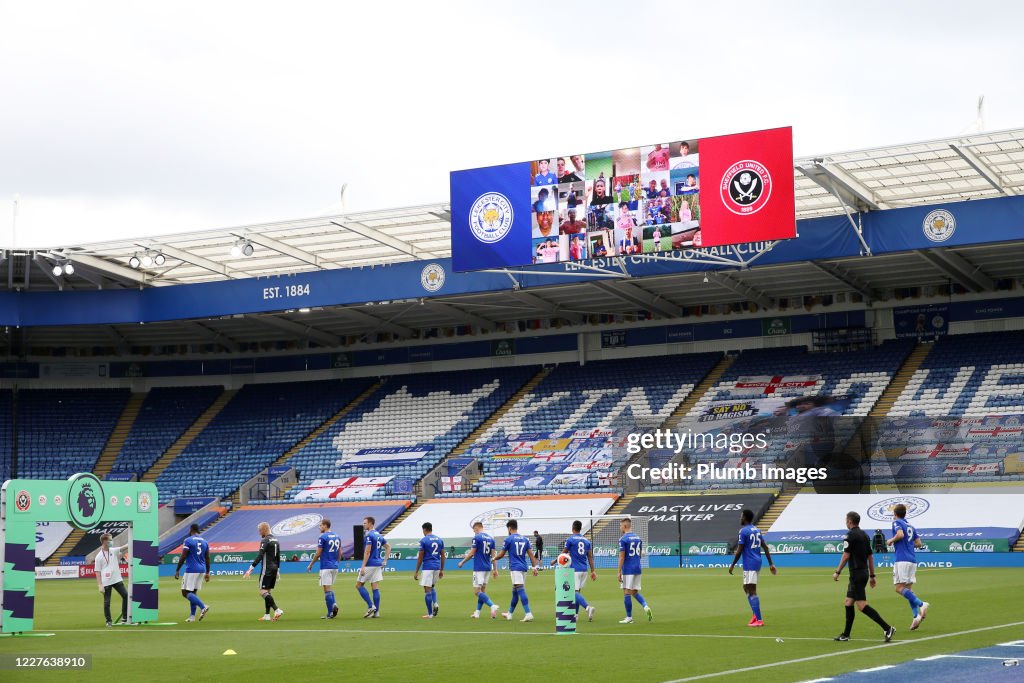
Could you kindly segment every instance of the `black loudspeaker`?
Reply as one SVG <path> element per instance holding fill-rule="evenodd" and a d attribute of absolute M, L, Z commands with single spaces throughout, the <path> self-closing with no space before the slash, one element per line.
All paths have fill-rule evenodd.
<path fill-rule="evenodd" d="M 353 559 L 357 561 L 362 561 L 364 554 L 364 529 L 362 525 L 354 525 L 353 530 L 354 548 Z"/>

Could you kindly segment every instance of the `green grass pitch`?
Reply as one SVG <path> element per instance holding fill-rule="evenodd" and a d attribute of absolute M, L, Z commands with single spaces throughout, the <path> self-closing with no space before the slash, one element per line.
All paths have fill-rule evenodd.
<path fill-rule="evenodd" d="M 286 615 L 276 624 L 255 621 L 264 612 L 254 579 L 215 576 L 200 594 L 212 607 L 204 622 L 186 624 L 187 606 L 172 578 L 161 581 L 161 619 L 178 625 L 104 628 L 101 601 L 92 580 L 38 581 L 36 629 L 57 634 L 47 638 L 0 637 L 0 654 L 92 654 L 92 672 L 2 672 L 2 680 L 101 680 L 164 681 L 343 680 L 408 681 L 461 680 L 486 673 L 501 680 L 533 681 L 583 677 L 587 681 L 660 682 L 718 673 L 709 680 L 735 680 L 728 672 L 737 667 L 772 665 L 744 675 L 760 681 L 800 681 L 845 671 L 1024 638 L 1019 596 L 1024 588 L 1024 573 L 1017 569 L 920 569 L 918 593 L 933 606 L 920 631 L 908 631 L 911 615 L 906 602 L 892 591 L 889 571 L 879 572 L 879 586 L 868 594 L 871 602 L 898 630 L 895 644 L 884 645 L 879 627 L 859 614 L 850 643 L 836 643 L 830 639 L 842 629 L 845 582 L 833 583 L 827 569 L 781 569 L 777 577 L 762 573 L 760 591 L 766 628 L 747 628 L 750 613 L 737 575 L 729 576 L 723 569 L 647 570 L 642 591 L 654 610 L 653 623 L 635 608 L 633 625 L 618 625 L 623 613 L 622 597 L 612 570 L 603 570 L 584 592 L 597 611 L 593 624 L 583 619 L 575 636 L 553 634 L 553 575 L 547 571 L 526 583 L 536 620 L 530 624 L 467 618 L 475 605 L 468 572 L 451 572 L 439 583 L 440 616 L 424 621 L 422 591 L 408 572 L 387 575 L 382 585 L 382 618 L 363 620 L 364 607 L 354 590 L 352 575 L 343 575 L 335 589 L 343 612 L 336 621 L 319 620 L 325 608 L 315 574 L 284 574 L 274 594 Z M 509 574 L 503 570 L 488 592 L 504 609 L 510 597 Z"/>

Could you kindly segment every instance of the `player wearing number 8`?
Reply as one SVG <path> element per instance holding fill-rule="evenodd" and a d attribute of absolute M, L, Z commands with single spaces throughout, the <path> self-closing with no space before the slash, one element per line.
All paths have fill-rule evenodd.
<path fill-rule="evenodd" d="M 323 590 L 327 612 L 321 619 L 331 619 L 336 618 L 340 610 L 336 602 L 333 587 L 336 581 L 341 550 L 341 538 L 335 533 L 330 531 L 331 521 L 325 518 L 321 520 L 319 527 L 321 532 L 315 554 L 307 567 L 307 572 L 311 571 L 314 564 L 319 560 L 320 566 L 319 583 Z"/>
<path fill-rule="evenodd" d="M 640 592 L 642 571 L 641 562 L 643 551 L 643 542 L 639 535 L 632 531 L 632 522 L 630 518 L 623 518 L 620 523 L 621 536 L 619 542 L 618 573 L 618 579 L 623 592 L 626 617 L 618 623 L 625 624 L 633 623 L 632 614 L 632 601 L 634 597 L 642 607 L 649 621 L 653 619 L 653 612 Z"/>
<path fill-rule="evenodd" d="M 588 621 L 592 621 L 595 608 L 587 603 L 582 593 L 588 577 L 588 569 L 591 580 L 597 580 L 591 541 L 582 535 L 582 522 L 577 520 L 572 523 L 572 534 L 565 541 L 564 550 L 570 557 L 572 567 L 574 571 L 575 589 L 576 613 L 582 608 L 587 612 Z"/>
<path fill-rule="evenodd" d="M 744 509 L 741 514 L 741 521 L 742 527 L 739 533 L 737 548 L 732 562 L 728 570 L 731 575 L 737 562 L 742 556 L 743 576 L 743 587 L 753 614 L 748 626 L 755 627 L 764 626 L 760 608 L 760 602 L 757 592 L 758 575 L 762 565 L 761 553 L 762 547 L 769 564 L 770 571 L 774 575 L 777 571 L 773 563 L 768 546 L 762 542 L 761 532 L 753 525 L 754 515 L 750 509 Z"/>
<path fill-rule="evenodd" d="M 444 576 L 445 557 L 443 540 L 432 533 L 432 525 L 429 521 L 422 524 L 423 536 L 420 542 L 420 546 L 413 578 L 423 587 L 426 611 L 422 618 L 428 619 L 437 616 L 439 609 L 437 598 L 436 587 L 437 581 Z M 421 579 L 420 574 L 421 566 L 423 571 Z"/>

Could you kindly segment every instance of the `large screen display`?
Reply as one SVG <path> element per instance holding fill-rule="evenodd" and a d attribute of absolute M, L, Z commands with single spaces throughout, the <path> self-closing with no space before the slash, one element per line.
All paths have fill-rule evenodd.
<path fill-rule="evenodd" d="M 451 173 L 452 243 L 454 270 L 465 271 L 657 253 L 666 251 L 791 238 L 796 236 L 792 140 L 791 127 L 716 137 L 684 139 L 641 147 L 586 154 L 574 154 Z"/>

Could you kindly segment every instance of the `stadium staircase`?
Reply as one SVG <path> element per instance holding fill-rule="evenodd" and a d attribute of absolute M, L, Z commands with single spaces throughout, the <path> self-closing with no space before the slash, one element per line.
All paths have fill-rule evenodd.
<path fill-rule="evenodd" d="M 118 455 L 123 447 L 126 439 L 139 414 L 142 405 L 147 395 L 146 393 L 132 393 L 126 404 L 117 423 L 111 433 L 93 469 L 95 476 L 102 480 L 110 473 Z"/>
<path fill-rule="evenodd" d="M 799 491 L 799 487 L 789 491 L 784 491 L 779 494 L 772 503 L 759 520 L 757 520 L 757 524 L 761 531 L 764 532 L 771 528 L 782 512 L 796 496 Z"/>
<path fill-rule="evenodd" d="M 460 457 L 464 455 L 466 449 L 473 445 L 497 422 L 507 413 L 509 409 L 530 393 L 534 391 L 539 383 L 552 371 L 553 367 L 545 367 L 540 370 L 503 404 L 454 448 L 448 457 Z"/>
<path fill-rule="evenodd" d="M 220 411 L 228 404 L 235 394 L 236 390 L 225 390 L 167 450 L 140 479 L 145 482 L 153 482 L 174 460 L 207 426 Z"/>
<path fill-rule="evenodd" d="M 79 529 L 74 529 L 53 554 L 44 562 L 45 566 L 55 566 L 59 565 L 60 559 L 68 555 L 73 548 L 84 538 L 86 532 Z"/>
<path fill-rule="evenodd" d="M 1018 538 L 1015 544 L 1010 551 L 1017 552 L 1024 552 L 1024 532 Z"/>
<path fill-rule="evenodd" d="M 906 387 L 908 383 L 921 366 L 933 347 L 934 343 L 918 343 L 908 356 L 892 380 L 869 413 L 869 418 L 881 418 L 887 415 Z"/>
<path fill-rule="evenodd" d="M 402 522 L 407 518 L 424 502 L 421 500 L 412 503 L 381 532 L 385 536 L 398 526 Z"/>
<path fill-rule="evenodd" d="M 383 385 L 384 381 L 378 380 L 332 416 L 308 434 L 272 463 L 269 467 L 286 465 L 289 459 L 328 429 L 351 412 Z M 236 491 L 228 498 L 233 505 L 238 505 L 240 501 L 240 491 Z M 284 498 L 286 494 L 295 484 L 278 492 L 274 499 L 279 500 Z"/>
<path fill-rule="evenodd" d="M 677 425 L 683 417 L 687 415 L 697 404 L 703 396 L 717 385 L 722 376 L 736 360 L 736 356 L 724 355 L 711 370 L 694 388 L 682 403 L 675 409 L 662 426 L 667 427 Z"/>

